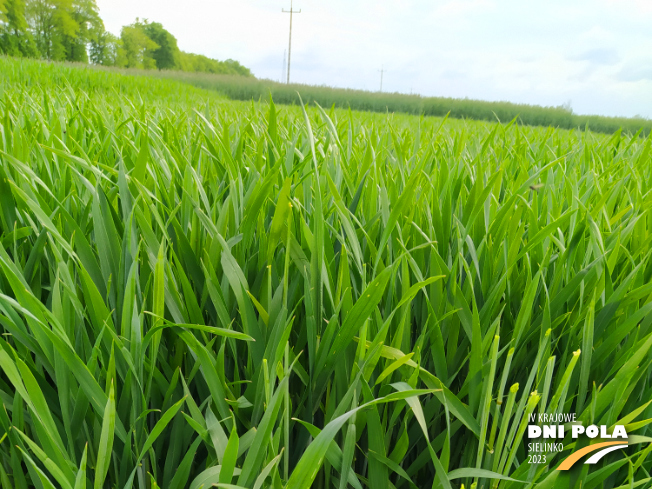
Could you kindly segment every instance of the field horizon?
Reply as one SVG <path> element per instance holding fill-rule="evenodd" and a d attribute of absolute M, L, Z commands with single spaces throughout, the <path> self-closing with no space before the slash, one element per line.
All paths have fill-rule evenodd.
<path fill-rule="evenodd" d="M 611 134 L 621 130 L 630 135 L 638 133 L 646 137 L 652 129 L 652 120 L 641 117 L 615 117 L 590 114 L 577 114 L 562 106 L 543 106 L 513 103 L 508 101 L 487 101 L 475 99 L 421 96 L 421 95 L 360 90 L 322 85 L 288 84 L 266 79 L 209 73 L 195 73 L 171 70 L 149 70 L 125 68 L 68 62 L 29 60 L 38 63 L 58 63 L 78 69 L 86 69 L 120 73 L 125 75 L 174 80 L 211 91 L 215 91 L 233 100 L 250 101 L 266 101 L 271 96 L 276 104 L 295 105 L 317 103 L 326 108 L 334 107 L 372 112 L 396 112 L 420 116 L 446 117 L 504 123 L 508 123 L 515 119 L 521 124 L 539 127 L 556 127 L 562 129 L 589 129 L 596 132 Z"/>

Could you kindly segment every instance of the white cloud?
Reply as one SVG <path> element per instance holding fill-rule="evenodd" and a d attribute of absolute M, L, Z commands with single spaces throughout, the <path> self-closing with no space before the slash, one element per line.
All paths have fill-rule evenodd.
<path fill-rule="evenodd" d="M 648 0 L 604 0 L 607 6 L 615 11 L 622 12 L 626 15 L 634 15 L 638 16 L 645 15 L 652 15 L 652 3 Z"/>

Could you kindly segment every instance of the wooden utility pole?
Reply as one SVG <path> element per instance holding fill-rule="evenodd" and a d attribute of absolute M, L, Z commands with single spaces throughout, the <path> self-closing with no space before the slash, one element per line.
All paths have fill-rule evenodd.
<path fill-rule="evenodd" d="M 383 73 L 388 70 L 384 70 L 384 65 L 382 65 L 381 68 L 381 70 L 377 70 L 380 72 L 380 92 L 382 92 L 383 82 Z"/>
<path fill-rule="evenodd" d="M 301 13 L 301 9 L 294 11 L 293 8 L 292 0 L 291 1 L 291 7 L 289 11 L 282 9 L 282 13 L 289 13 L 290 15 L 289 41 L 288 53 L 287 70 L 287 84 L 291 83 L 290 82 L 290 74 L 291 54 L 291 50 L 292 28 L 292 18 L 294 13 Z"/>

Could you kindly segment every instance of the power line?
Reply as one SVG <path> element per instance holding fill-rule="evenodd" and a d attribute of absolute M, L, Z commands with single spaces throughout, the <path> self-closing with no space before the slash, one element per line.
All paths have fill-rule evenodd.
<path fill-rule="evenodd" d="M 294 13 L 301 13 L 301 8 L 297 11 L 293 10 L 293 5 L 291 0 L 291 7 L 289 11 L 282 9 L 282 13 L 289 13 L 290 15 L 289 41 L 288 53 L 287 70 L 287 83 L 290 84 L 290 74 L 291 52 L 292 26 L 292 19 Z"/>
<path fill-rule="evenodd" d="M 383 82 L 383 75 L 387 70 L 384 69 L 384 65 L 382 65 L 381 68 L 381 70 L 377 70 L 380 72 L 380 92 L 382 92 Z"/>

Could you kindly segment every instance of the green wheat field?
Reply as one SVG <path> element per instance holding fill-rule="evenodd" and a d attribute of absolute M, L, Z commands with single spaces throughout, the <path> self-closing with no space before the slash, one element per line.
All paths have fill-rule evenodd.
<path fill-rule="evenodd" d="M 270 101 L 237 102 L 181 82 L 0 57 L 0 485 L 1 489 L 363 488 L 646 488 L 652 483 L 652 171 L 651 138 L 622 133 L 608 134 L 408 115 L 356 112 L 310 105 L 276 106 Z M 580 465 L 568 473 L 553 470 L 580 442 L 566 438 L 563 453 L 549 453 L 545 464 L 529 464 L 525 428 L 530 414 L 570 412 L 586 424 L 626 425 L 631 445 L 604 458 L 597 466 Z"/>

